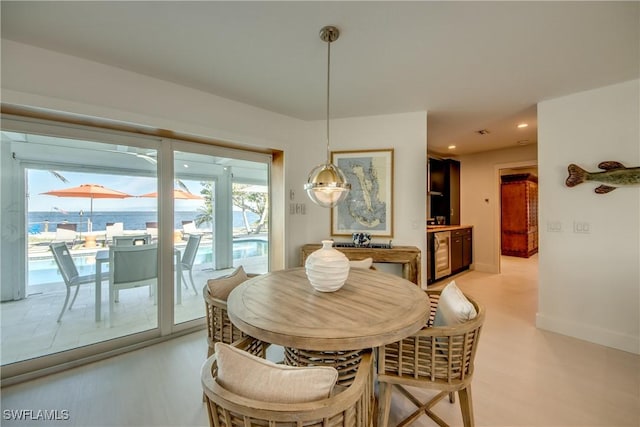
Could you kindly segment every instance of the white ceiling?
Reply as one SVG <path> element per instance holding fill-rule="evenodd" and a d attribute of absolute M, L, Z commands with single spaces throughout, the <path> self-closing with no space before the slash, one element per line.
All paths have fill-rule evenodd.
<path fill-rule="evenodd" d="M 195 88 L 293 117 L 308 120 L 325 118 L 326 45 L 317 35 L 324 25 L 337 25 L 342 35 L 331 47 L 332 118 L 423 111 L 428 111 L 428 147 L 434 153 L 463 154 L 517 145 L 518 140 L 537 142 L 536 102 L 640 77 L 640 2 L 362 2 L 273 2 L 269 1 L 131 2 L 21 2 L 1 1 L 1 37 L 93 60 Z M 515 126 L 524 121 L 531 126 L 521 131 Z M 459 146 L 454 152 L 446 150 L 450 143 Z M 489 135 L 474 133 L 487 128 Z"/>

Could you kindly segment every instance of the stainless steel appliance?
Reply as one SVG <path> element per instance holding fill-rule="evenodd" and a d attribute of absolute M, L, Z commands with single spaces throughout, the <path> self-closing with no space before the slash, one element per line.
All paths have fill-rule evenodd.
<path fill-rule="evenodd" d="M 451 274 L 451 257 L 450 251 L 451 235 L 450 231 L 434 232 L 434 279 L 437 280 L 442 277 L 447 276 Z"/>

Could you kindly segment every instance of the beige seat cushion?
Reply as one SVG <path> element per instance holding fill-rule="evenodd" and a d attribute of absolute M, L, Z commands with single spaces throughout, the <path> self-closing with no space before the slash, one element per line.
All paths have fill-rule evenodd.
<path fill-rule="evenodd" d="M 260 401 L 276 403 L 297 403 L 310 402 L 324 399 L 330 396 L 338 377 L 338 371 L 332 367 L 295 367 L 280 365 L 253 355 L 229 345 L 219 342 L 215 346 L 218 369 L 217 382 L 226 389 L 238 395 Z"/>
<path fill-rule="evenodd" d="M 442 291 L 438 303 L 433 325 L 436 326 L 452 326 L 463 323 L 476 317 L 477 313 L 472 303 L 468 300 L 457 286 L 455 281 L 451 281 Z"/>
<path fill-rule="evenodd" d="M 208 280 L 207 285 L 209 289 L 210 295 L 214 298 L 226 301 L 232 290 L 237 286 L 249 278 L 241 265 L 233 272 L 227 276 Z"/>

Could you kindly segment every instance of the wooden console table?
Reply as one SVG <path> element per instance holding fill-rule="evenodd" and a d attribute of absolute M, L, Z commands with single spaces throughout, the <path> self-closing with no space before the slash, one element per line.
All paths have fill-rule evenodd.
<path fill-rule="evenodd" d="M 360 260 L 371 257 L 374 263 L 393 263 L 402 264 L 403 277 L 421 287 L 421 253 L 420 249 L 414 246 L 395 246 L 390 249 L 376 248 L 337 247 L 335 248 L 346 255 L 349 260 Z M 313 252 L 321 248 L 322 244 L 305 244 L 301 250 L 301 261 L 303 267 L 307 257 Z"/>

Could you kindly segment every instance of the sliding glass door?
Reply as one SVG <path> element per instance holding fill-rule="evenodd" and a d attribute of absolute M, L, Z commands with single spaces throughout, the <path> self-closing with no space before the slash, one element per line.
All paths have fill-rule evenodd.
<path fill-rule="evenodd" d="M 0 166 L 2 177 L 0 196 L 2 240 L 0 244 L 0 330 L 2 342 L 1 361 L 4 375 L 28 372 L 31 363 L 40 368 L 48 364 L 63 363 L 204 325 L 202 290 L 208 279 L 227 274 L 241 264 L 248 272 L 261 273 L 268 271 L 269 221 L 268 201 L 270 156 L 207 145 L 80 127 L 60 126 L 54 123 L 9 118 L 3 120 Z M 121 246 L 145 246 L 130 250 L 130 262 L 118 261 L 117 253 L 128 251 Z M 146 261 L 136 264 L 133 253 L 145 253 Z"/>
<path fill-rule="evenodd" d="M 202 317 L 202 292 L 207 280 L 229 274 L 240 265 L 249 273 L 264 273 L 268 271 L 269 260 L 268 255 L 268 192 L 269 158 L 264 156 L 221 149 L 214 150 L 210 148 L 191 144 L 176 144 L 181 150 L 174 150 L 174 186 L 172 192 L 174 211 L 174 250 L 181 260 L 176 266 L 180 273 L 175 275 L 178 303 L 174 305 L 174 320 L 176 324 Z"/>

